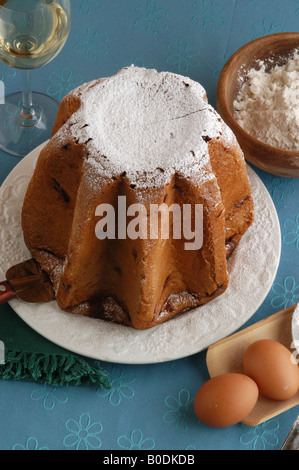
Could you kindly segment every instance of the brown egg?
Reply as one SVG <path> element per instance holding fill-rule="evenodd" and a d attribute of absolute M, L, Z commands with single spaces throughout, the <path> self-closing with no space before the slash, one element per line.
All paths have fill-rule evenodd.
<path fill-rule="evenodd" d="M 245 375 L 237 373 L 226 373 L 214 377 L 205 382 L 198 391 L 194 403 L 194 409 L 196 415 L 200 421 L 210 426 L 221 428 L 231 426 L 243 420 L 253 409 L 258 399 L 258 388 L 255 382 L 249 377 Z"/>
<path fill-rule="evenodd" d="M 295 395 L 299 388 L 299 370 L 298 365 L 295 361 L 290 351 L 282 344 L 274 340 L 268 339 L 262 339 L 251 344 L 246 351 L 243 357 L 243 367 L 244 373 L 251 377 L 257 383 L 260 393 L 267 397 L 277 400 L 285 400 L 290 398 Z"/>

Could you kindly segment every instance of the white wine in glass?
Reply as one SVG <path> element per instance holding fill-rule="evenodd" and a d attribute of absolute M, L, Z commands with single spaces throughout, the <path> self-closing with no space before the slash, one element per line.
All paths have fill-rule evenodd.
<path fill-rule="evenodd" d="M 5 97 L 5 103 L 0 105 L 0 148 L 9 153 L 20 157 L 24 156 L 49 138 L 56 116 L 59 104 L 52 98 L 42 93 L 32 92 L 31 83 L 31 70 L 46 65 L 61 51 L 69 34 L 71 18 L 70 0 L 0 0 L 0 60 L 12 67 L 22 69 L 23 91 Z"/>

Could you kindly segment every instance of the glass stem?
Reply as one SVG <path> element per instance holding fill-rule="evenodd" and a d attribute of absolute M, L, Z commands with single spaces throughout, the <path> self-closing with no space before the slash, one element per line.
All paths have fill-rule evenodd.
<path fill-rule="evenodd" d="M 31 119 L 34 115 L 34 111 L 32 101 L 32 77 L 31 70 L 24 69 L 22 72 L 23 89 L 22 96 L 22 110 L 21 112 L 22 118 L 27 119 Z"/>

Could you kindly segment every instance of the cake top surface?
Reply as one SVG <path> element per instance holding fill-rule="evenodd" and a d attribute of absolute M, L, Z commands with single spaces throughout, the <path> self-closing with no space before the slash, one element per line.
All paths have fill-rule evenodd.
<path fill-rule="evenodd" d="M 208 104 L 204 87 L 187 77 L 168 72 L 158 72 L 153 69 L 148 69 L 132 66 L 123 69 L 113 76 L 87 83 L 72 92 L 80 96 L 81 104 L 79 110 L 72 115 L 68 123 L 72 125 L 72 134 L 81 142 L 85 142 L 89 149 L 89 164 L 91 173 L 98 171 L 105 175 L 110 176 L 126 172 L 131 182 L 140 186 L 163 183 L 174 171 L 180 172 L 187 176 L 199 172 L 205 180 L 214 178 L 209 165 L 208 142 L 211 138 L 223 138 L 228 146 L 235 140 L 231 131 L 224 123 L 213 107 Z M 140 177 L 146 173 L 146 178 Z"/>

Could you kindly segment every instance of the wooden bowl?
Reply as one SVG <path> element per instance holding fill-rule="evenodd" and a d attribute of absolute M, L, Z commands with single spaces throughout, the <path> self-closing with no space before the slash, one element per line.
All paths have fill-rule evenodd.
<path fill-rule="evenodd" d="M 218 80 L 216 98 L 218 112 L 234 133 L 244 153 L 246 159 L 255 166 L 265 171 L 275 175 L 286 177 L 299 177 L 299 151 L 291 151 L 274 147 L 260 141 L 247 133 L 238 123 L 234 117 L 234 108 L 233 103 L 237 96 L 246 78 L 248 71 L 253 68 L 259 69 L 258 61 L 261 60 L 265 61 L 267 72 L 276 64 L 282 65 L 286 63 L 288 58 L 294 49 L 299 48 L 299 33 L 293 32 L 287 33 L 278 33 L 258 38 L 248 43 L 235 52 L 225 65 Z"/>

